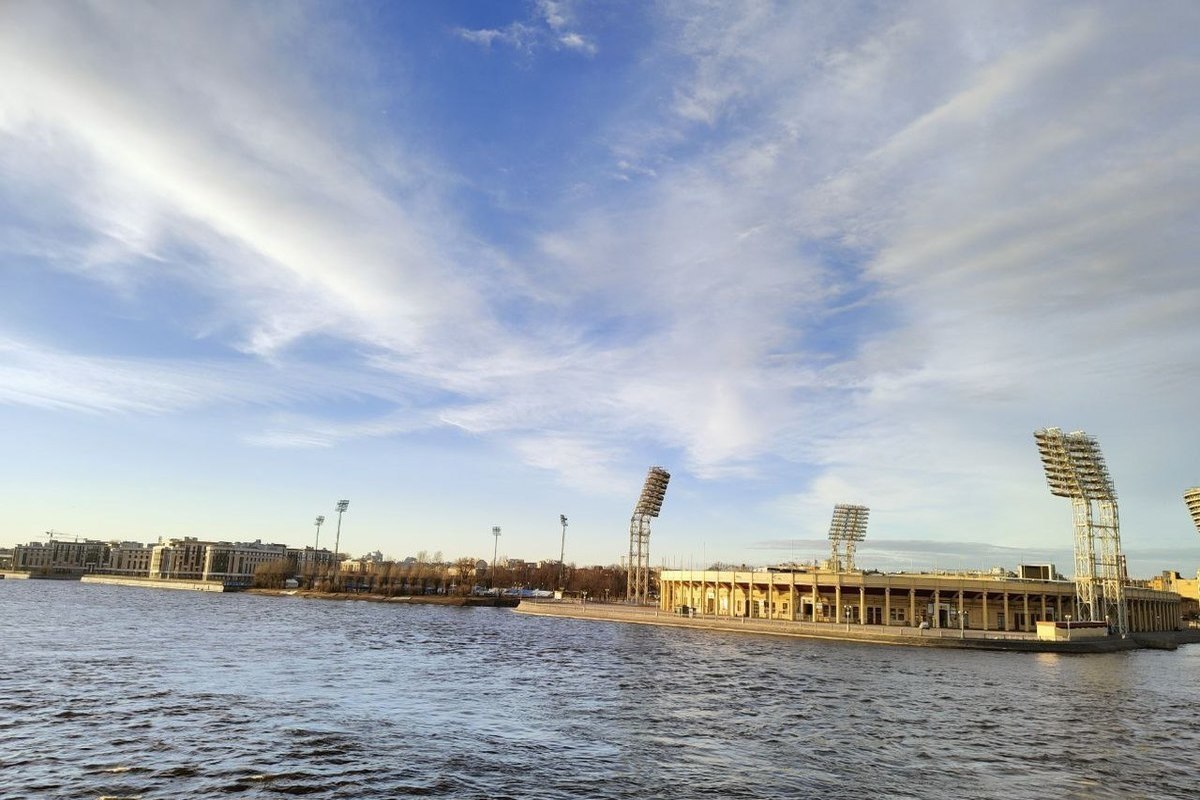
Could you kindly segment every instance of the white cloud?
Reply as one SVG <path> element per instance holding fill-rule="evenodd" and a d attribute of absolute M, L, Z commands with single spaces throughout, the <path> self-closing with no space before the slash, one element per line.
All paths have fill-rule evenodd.
<path fill-rule="evenodd" d="M 596 43 L 573 26 L 576 14 L 572 3 L 539 0 L 533 6 L 527 20 L 515 21 L 501 28 L 479 29 L 455 28 L 455 34 L 467 41 L 489 49 L 497 42 L 529 55 L 543 48 L 572 50 L 592 57 L 599 51 Z"/>

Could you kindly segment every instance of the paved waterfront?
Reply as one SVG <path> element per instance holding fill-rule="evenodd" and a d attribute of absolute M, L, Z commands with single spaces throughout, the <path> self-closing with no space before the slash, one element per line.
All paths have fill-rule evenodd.
<path fill-rule="evenodd" d="M 659 797 L 1160 798 L 1190 796 L 1197 780 L 1195 710 L 1200 707 L 1200 646 L 1083 657 L 896 648 L 522 616 L 509 611 L 174 592 L 53 582 L 0 581 L 0 797 L 380 797 L 642 798 Z"/>

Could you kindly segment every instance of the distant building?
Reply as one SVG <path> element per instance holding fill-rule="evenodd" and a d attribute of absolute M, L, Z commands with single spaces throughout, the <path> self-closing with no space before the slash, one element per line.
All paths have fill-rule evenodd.
<path fill-rule="evenodd" d="M 1200 618 L 1200 571 L 1194 579 L 1183 578 L 1179 572 L 1173 571 L 1164 571 L 1159 575 L 1146 582 L 1147 587 L 1157 590 L 1178 593 L 1182 599 L 1182 612 L 1185 619 L 1195 619 Z"/>
<path fill-rule="evenodd" d="M 217 581 L 234 585 L 249 585 L 258 567 L 288 559 L 288 547 L 280 544 L 265 544 L 257 540 L 251 543 L 238 543 L 200 540 L 194 537 L 185 537 L 181 539 L 172 539 L 150 546 L 151 554 L 147 576 L 152 578 L 209 581 Z"/>
<path fill-rule="evenodd" d="M 149 577 L 153 552 L 153 546 L 131 541 L 110 545 L 108 562 L 103 571 L 109 574 L 133 577 Z"/>
<path fill-rule="evenodd" d="M 286 556 L 294 573 L 298 575 L 310 575 L 331 570 L 336 562 L 333 552 L 327 549 L 316 549 L 310 547 L 286 549 Z"/>
<path fill-rule="evenodd" d="M 199 540 L 195 537 L 183 537 L 147 544 L 132 541 L 106 542 L 93 540 L 33 542 L 13 548 L 7 559 L 0 560 L 0 568 L 63 577 L 94 573 L 131 577 L 221 582 L 230 585 L 249 585 L 259 567 L 286 561 L 296 574 L 310 573 L 319 569 L 331 569 L 337 562 L 330 550 L 295 549 L 279 544 Z"/>
<path fill-rule="evenodd" d="M 98 571 L 108 563 L 109 543 L 94 540 L 74 541 L 63 541 L 52 539 L 45 543 L 33 542 L 13 548 L 12 569 L 50 575 L 69 576 Z"/>

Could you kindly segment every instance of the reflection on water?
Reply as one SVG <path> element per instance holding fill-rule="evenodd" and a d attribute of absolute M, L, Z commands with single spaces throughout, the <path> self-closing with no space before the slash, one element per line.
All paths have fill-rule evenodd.
<path fill-rule="evenodd" d="M 0 581 L 0 797 L 404 797 L 408 796 L 548 798 L 743 797 L 1190 797 L 1200 772 L 1192 763 L 1194 711 L 1200 706 L 1200 648 L 1090 656 L 946 651 L 821 642 L 530 617 L 499 609 L 466 609 L 184 593 L 51 582 Z"/>

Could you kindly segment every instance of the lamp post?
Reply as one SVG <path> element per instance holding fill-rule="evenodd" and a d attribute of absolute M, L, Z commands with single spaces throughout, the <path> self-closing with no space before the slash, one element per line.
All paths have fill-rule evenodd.
<path fill-rule="evenodd" d="M 314 544 L 313 561 L 313 573 L 314 581 L 319 569 L 319 541 L 320 529 L 325 520 L 324 515 L 317 515 L 315 519 L 316 535 Z M 310 588 L 316 589 L 315 585 Z"/>
<path fill-rule="evenodd" d="M 349 503 L 345 498 L 337 502 L 336 507 L 338 514 L 337 529 L 335 539 L 334 566 L 335 580 L 340 568 L 339 548 L 340 546 L 340 527 L 343 513 L 347 510 Z"/>
<path fill-rule="evenodd" d="M 494 537 L 494 550 L 491 568 L 491 588 L 495 589 L 495 577 L 496 561 L 498 550 L 498 541 L 501 534 L 501 530 L 500 526 L 492 526 L 492 534 Z"/>
<path fill-rule="evenodd" d="M 558 579 L 557 583 L 560 591 L 565 591 L 565 587 L 563 584 L 563 573 L 565 553 L 565 532 L 567 527 L 568 521 L 565 515 L 560 514 L 560 520 L 562 528 L 562 535 L 560 547 L 560 557 L 558 573 Z"/>

